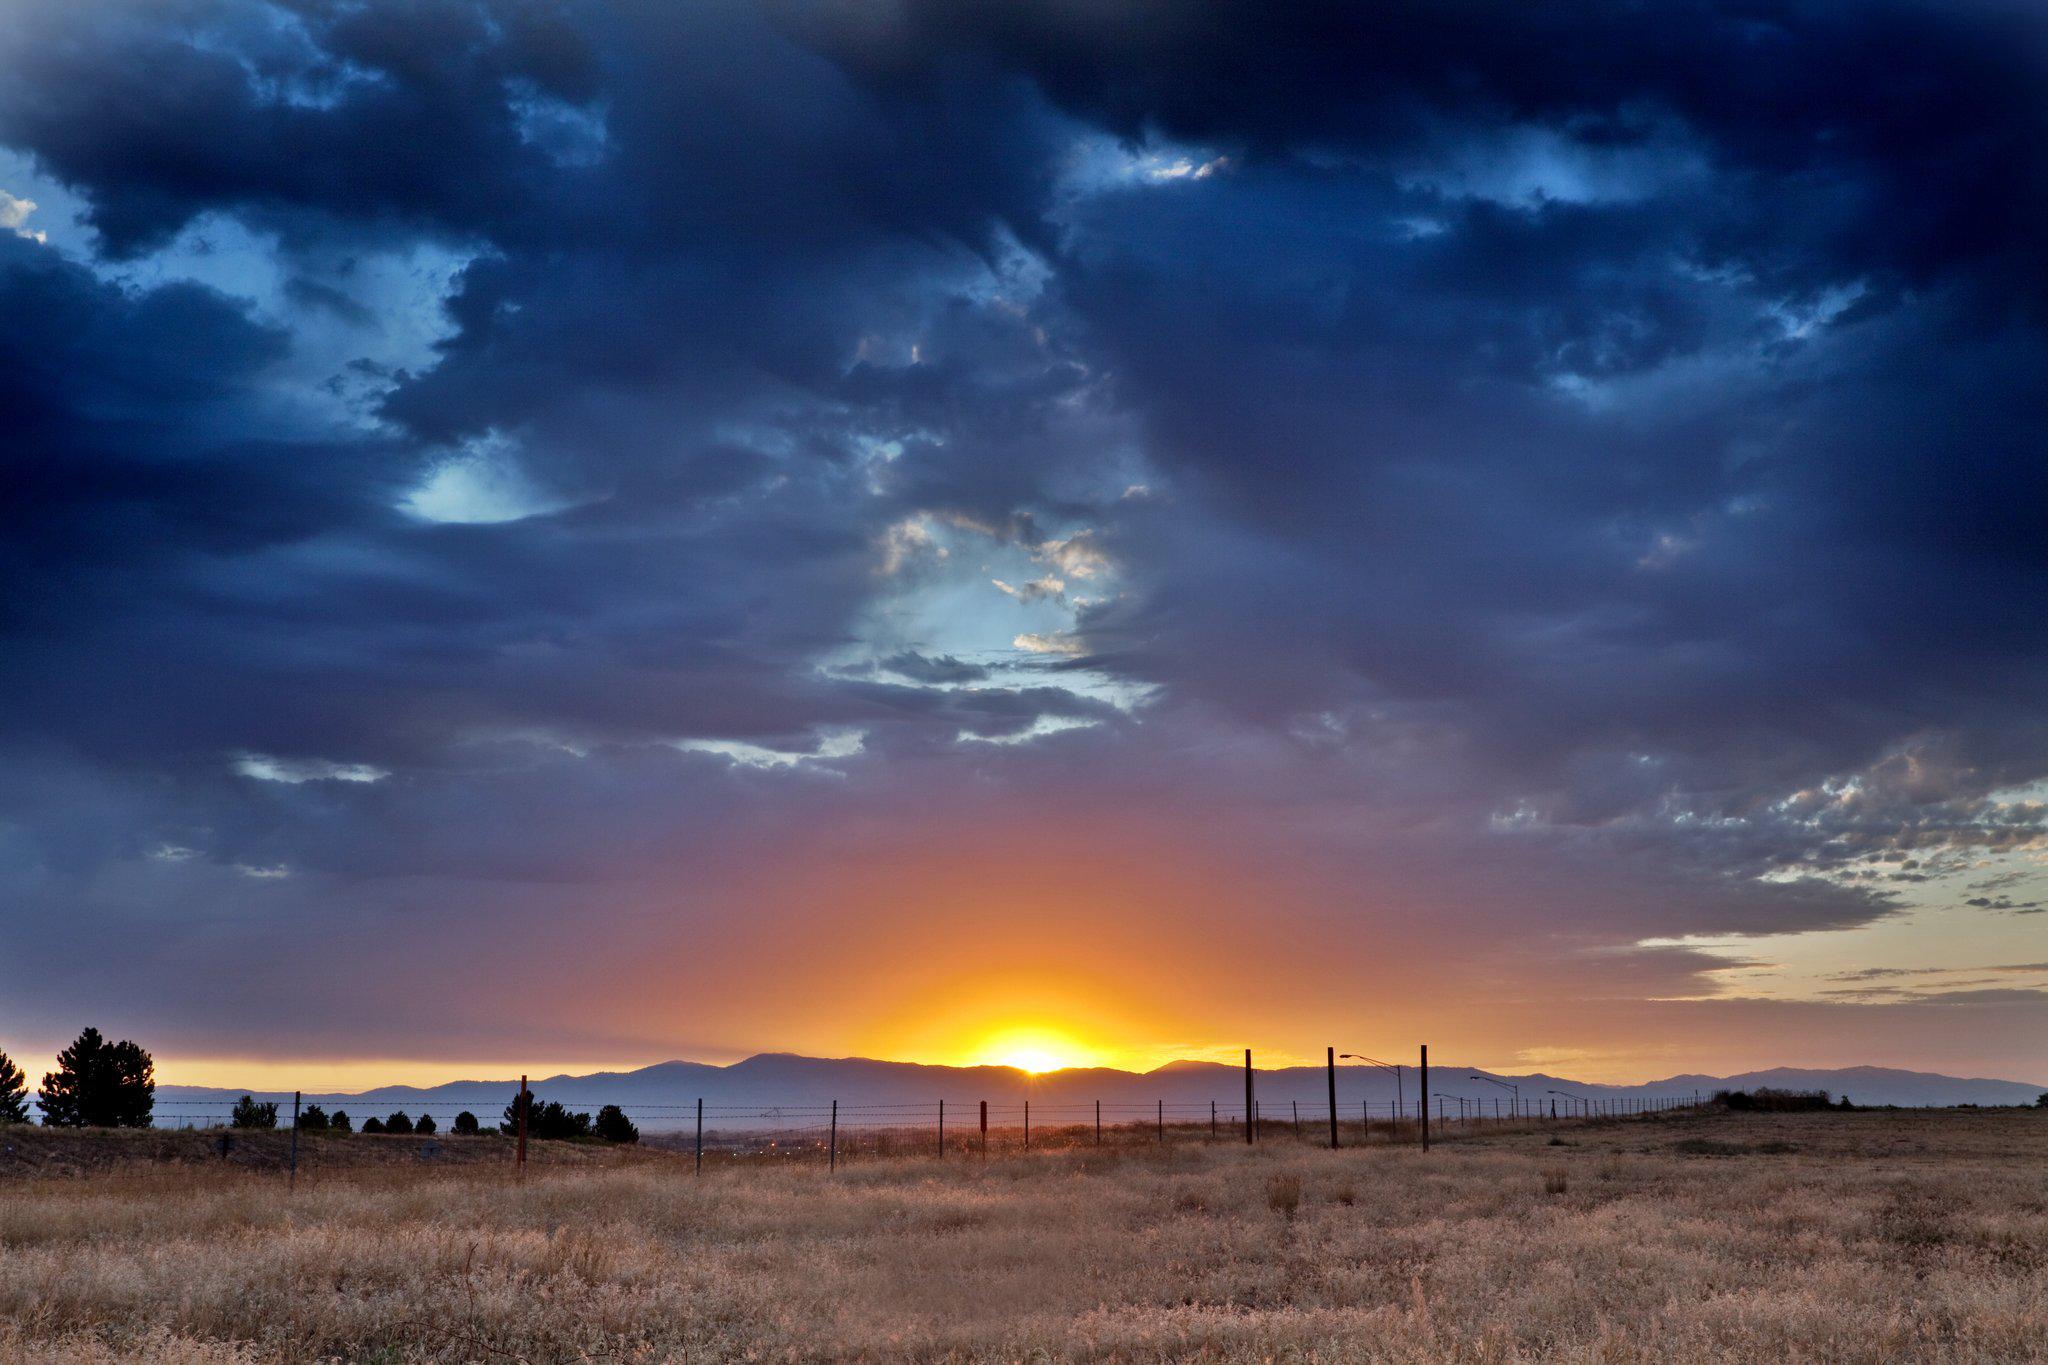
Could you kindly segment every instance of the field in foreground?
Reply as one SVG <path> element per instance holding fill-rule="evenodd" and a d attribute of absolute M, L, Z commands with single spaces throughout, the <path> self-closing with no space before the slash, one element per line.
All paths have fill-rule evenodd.
<path fill-rule="evenodd" d="M 0 1358 L 9 1361 L 507 1361 L 799 1359 L 1118 1360 L 2048 1360 L 2048 1114 L 1992 1111 L 1683 1117 L 1493 1135 L 1438 1147 L 1336 1153 L 1284 1143 L 977 1159 L 716 1169 L 699 1178 L 664 1155 L 541 1167 L 516 1185 L 503 1165 L 375 1166 L 321 1172 L 288 1195 L 275 1173 L 214 1167 L 137 1165 L 71 1178 L 29 1176 L 0 1181 Z"/>

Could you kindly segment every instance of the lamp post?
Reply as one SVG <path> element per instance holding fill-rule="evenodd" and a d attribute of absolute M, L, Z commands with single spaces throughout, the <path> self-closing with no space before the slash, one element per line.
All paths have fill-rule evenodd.
<path fill-rule="evenodd" d="M 1340 1054 L 1340 1059 L 1357 1060 L 1381 1069 L 1392 1071 L 1396 1079 L 1397 1099 L 1395 1113 L 1395 1122 L 1401 1116 L 1404 1105 L 1402 1094 L 1402 1066 L 1398 1064 L 1391 1064 L 1358 1054 Z"/>
<path fill-rule="evenodd" d="M 1561 1089 L 1549 1089 L 1547 1093 L 1566 1097 L 1578 1101 L 1581 1106 L 1581 1116 L 1586 1115 L 1588 1102 L 1586 1097 L 1570 1091 Z"/>
<path fill-rule="evenodd" d="M 1515 1117 L 1519 1119 L 1519 1087 L 1513 1084 L 1476 1073 L 1472 1073 L 1469 1078 L 1510 1090 L 1514 1098 L 1513 1112 Z"/>

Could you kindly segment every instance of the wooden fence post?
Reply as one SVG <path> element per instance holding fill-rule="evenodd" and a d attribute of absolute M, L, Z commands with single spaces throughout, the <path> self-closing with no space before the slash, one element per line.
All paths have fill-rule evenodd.
<path fill-rule="evenodd" d="M 1254 1087 L 1251 1049 L 1247 1048 L 1245 1052 L 1245 1139 L 1248 1146 L 1254 1142 Z"/>
<path fill-rule="evenodd" d="M 1028 1098 L 1023 1101 L 1023 1145 L 1025 1149 L 1029 1150 L 1030 1132 L 1030 1122 L 1029 1103 Z"/>
<path fill-rule="evenodd" d="M 1095 1103 L 1095 1145 L 1100 1148 L 1102 1140 L 1101 1103 L 1098 1099 Z"/>
<path fill-rule="evenodd" d="M 1422 1150 L 1427 1153 L 1430 1143 L 1428 1104 L 1429 1086 L 1427 1048 L 1427 1044 L 1421 1045 L 1420 1060 L 1420 1093 L 1421 1099 L 1418 1107 L 1420 1122 L 1420 1137 Z"/>
<path fill-rule="evenodd" d="M 518 1176 L 523 1179 L 527 1155 L 528 1112 L 531 1107 L 526 1075 L 522 1074 L 518 1102 L 516 1162 Z"/>
<path fill-rule="evenodd" d="M 945 1127 L 944 1121 L 945 1115 L 944 1102 L 941 1098 L 938 1107 L 938 1157 L 942 1159 L 944 1155 Z"/>
<path fill-rule="evenodd" d="M 1330 1144 L 1332 1151 L 1339 1148 L 1335 1061 L 1334 1046 L 1326 1049 L 1328 1081 L 1329 1127 Z"/>

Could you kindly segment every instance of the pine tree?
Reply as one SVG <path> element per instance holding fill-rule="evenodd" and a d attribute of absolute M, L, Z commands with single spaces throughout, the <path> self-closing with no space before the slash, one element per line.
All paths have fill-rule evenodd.
<path fill-rule="evenodd" d="M 4 1053 L 0 1051 L 0 1125 L 29 1122 L 26 1098 L 26 1078 L 21 1068 Z"/>
<path fill-rule="evenodd" d="M 276 1129 L 278 1105 L 274 1102 L 256 1102 L 250 1094 L 244 1094 L 233 1108 L 230 1127 L 241 1129 Z"/>
<path fill-rule="evenodd" d="M 594 1128 L 596 1136 L 608 1142 L 621 1143 L 637 1143 L 640 1137 L 637 1128 L 617 1105 L 608 1104 L 601 1107 L 596 1116 Z"/>
<path fill-rule="evenodd" d="M 154 1100 L 153 1061 L 148 1053 L 131 1041 L 107 1043 L 96 1029 L 88 1027 L 58 1058 L 58 1069 L 45 1075 L 37 1096 L 45 1126 L 145 1127 L 150 1124 Z"/>

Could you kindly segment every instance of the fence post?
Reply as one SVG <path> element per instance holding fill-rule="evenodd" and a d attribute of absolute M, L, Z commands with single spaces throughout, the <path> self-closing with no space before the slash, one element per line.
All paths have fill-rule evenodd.
<path fill-rule="evenodd" d="M 1422 1150 L 1427 1153 L 1430 1143 L 1429 1120 L 1427 1105 L 1429 1091 L 1427 1045 L 1423 1044 L 1420 1053 L 1420 1086 L 1419 1093 L 1421 1097 L 1418 1107 L 1420 1119 L 1420 1138 Z"/>
<path fill-rule="evenodd" d="M 300 1111 L 302 1092 L 295 1091 L 292 1112 L 292 1127 L 290 1143 L 289 1172 L 288 1188 L 295 1191 L 297 1157 L 298 1151 Z"/>
<path fill-rule="evenodd" d="M 522 1073 L 518 1104 L 516 1163 L 518 1176 L 523 1180 L 527 1154 L 528 1112 L 530 1108 L 530 1096 L 528 1091 L 527 1076 Z"/>
<path fill-rule="evenodd" d="M 1330 1146 L 1333 1151 L 1339 1148 L 1336 1088 L 1336 1079 L 1334 1046 L 1327 1048 L 1329 1119 Z"/>
<path fill-rule="evenodd" d="M 1218 1118 L 1216 1101 L 1212 1099 L 1211 1104 L 1211 1137 L 1212 1142 L 1218 1137 Z"/>
<path fill-rule="evenodd" d="M 1162 1146 L 1164 1142 L 1163 1100 L 1156 1102 L 1158 1106 L 1157 1113 L 1157 1129 L 1158 1141 Z"/>
<path fill-rule="evenodd" d="M 1030 1129 L 1029 1098 L 1023 1101 L 1023 1146 L 1027 1151 L 1029 1147 Z"/>
<path fill-rule="evenodd" d="M 1254 1140 L 1254 1087 L 1251 1049 L 1247 1048 L 1245 1054 L 1245 1138 L 1247 1145 L 1251 1145 Z"/>
<path fill-rule="evenodd" d="M 979 1103 L 980 1150 L 984 1160 L 988 1153 L 988 1102 L 984 1100 Z"/>
<path fill-rule="evenodd" d="M 703 1151 L 703 1100 L 700 1096 L 696 1101 L 695 1136 L 695 1174 L 701 1175 Z"/>
<path fill-rule="evenodd" d="M 831 1103 L 831 1113 L 828 1164 L 828 1173 L 836 1171 L 836 1136 L 838 1103 L 836 1099 Z"/>
<path fill-rule="evenodd" d="M 940 1099 L 938 1109 L 938 1157 L 942 1159 L 944 1155 L 945 1127 L 944 1123 L 945 1113 L 943 1099 Z"/>
<path fill-rule="evenodd" d="M 1098 1099 L 1095 1103 L 1095 1144 L 1099 1149 L 1102 1139 L 1101 1108 L 1101 1103 Z"/>
<path fill-rule="evenodd" d="M 1298 1142 L 1301 1135 L 1298 1100 L 1292 1100 L 1291 1103 L 1293 1132 Z"/>

